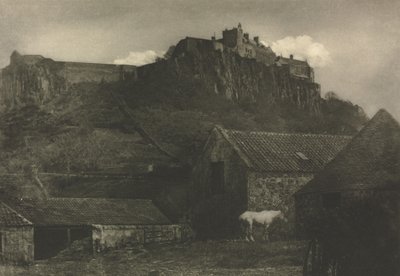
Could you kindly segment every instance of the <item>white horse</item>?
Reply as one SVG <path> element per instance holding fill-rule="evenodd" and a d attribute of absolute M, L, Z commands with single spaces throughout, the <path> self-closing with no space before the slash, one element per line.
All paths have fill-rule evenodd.
<path fill-rule="evenodd" d="M 258 224 L 264 226 L 264 240 L 269 241 L 268 229 L 272 222 L 279 218 L 285 221 L 287 221 L 282 211 L 278 210 L 265 210 L 258 212 L 250 211 L 246 211 L 239 216 L 239 220 L 244 231 L 246 241 L 254 241 L 253 232 L 253 225 Z"/>

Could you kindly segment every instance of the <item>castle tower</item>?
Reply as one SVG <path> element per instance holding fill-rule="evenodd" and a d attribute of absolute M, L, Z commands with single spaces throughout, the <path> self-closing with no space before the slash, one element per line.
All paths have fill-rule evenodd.
<path fill-rule="evenodd" d="M 242 28 L 241 23 L 239 23 L 237 28 L 229 29 L 231 30 L 225 29 L 223 32 L 223 44 L 228 47 L 237 49 L 242 47 L 243 43 L 243 32 Z"/>
<path fill-rule="evenodd" d="M 16 50 L 14 50 L 11 55 L 10 58 L 10 64 L 16 63 L 18 59 L 19 60 L 21 58 L 21 54 Z"/>

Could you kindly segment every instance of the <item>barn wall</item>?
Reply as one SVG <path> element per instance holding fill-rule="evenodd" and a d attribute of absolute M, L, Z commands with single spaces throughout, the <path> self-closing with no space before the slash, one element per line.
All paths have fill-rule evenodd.
<path fill-rule="evenodd" d="M 400 255 L 399 251 L 400 239 L 399 231 L 400 227 L 400 192 L 395 190 L 370 190 L 336 191 L 341 195 L 336 206 L 326 205 L 326 195 L 332 193 L 313 193 L 296 195 L 296 209 L 297 227 L 299 238 L 311 240 L 317 239 L 324 249 L 323 255 L 334 259 L 340 269 L 336 275 L 399 275 L 400 270 L 399 259 Z"/>
<path fill-rule="evenodd" d="M 313 174 L 309 173 L 269 173 L 251 172 L 248 176 L 248 209 L 255 211 L 278 209 L 282 206 L 289 207 L 294 202 L 292 197 L 295 192 L 313 178 Z"/>
<path fill-rule="evenodd" d="M 245 164 L 233 148 L 218 131 L 214 130 L 210 137 L 202 155 L 195 166 L 193 174 L 193 184 L 191 202 L 194 203 L 193 208 L 193 225 L 199 237 L 225 237 L 228 235 L 236 235 L 238 228 L 237 219 L 241 212 L 245 211 L 247 207 L 247 191 L 246 187 L 247 177 L 247 168 Z M 211 162 L 224 162 L 224 186 L 221 192 L 215 193 L 212 186 L 211 169 Z"/>
<path fill-rule="evenodd" d="M 345 210 L 352 207 L 355 203 L 366 202 L 374 202 L 381 206 L 383 206 L 391 202 L 396 202 L 400 196 L 397 192 L 389 191 L 361 190 L 351 190 L 349 191 L 338 191 L 340 194 L 340 204 L 337 209 L 329 210 L 324 207 L 323 198 L 324 193 L 309 193 L 296 195 L 295 200 L 296 230 L 298 237 L 302 239 L 312 238 L 320 230 L 315 223 L 316 219 L 320 219 L 330 215 L 340 209 Z M 400 213 L 400 210 L 392 210 L 399 213 Z"/>
<path fill-rule="evenodd" d="M 180 242 L 184 237 L 184 233 L 182 233 L 182 225 L 93 225 L 92 240 L 93 240 L 94 252 L 99 252 L 108 248 L 117 248 L 124 247 L 128 245 L 138 245 L 151 243 L 172 242 Z"/>
<path fill-rule="evenodd" d="M 34 257 L 33 226 L 21 226 L 19 227 L 0 227 L 0 230 L 2 242 L 2 246 L 1 259 L 5 261 L 15 262 L 20 263 L 29 263 L 33 261 Z"/>

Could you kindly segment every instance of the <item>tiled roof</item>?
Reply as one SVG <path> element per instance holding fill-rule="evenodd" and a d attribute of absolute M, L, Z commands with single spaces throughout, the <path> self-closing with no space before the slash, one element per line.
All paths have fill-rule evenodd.
<path fill-rule="evenodd" d="M 350 141 L 351 137 L 347 136 L 321 135 L 317 134 L 283 133 L 257 132 L 246 132 L 233 130 L 229 130 L 218 127 L 217 128 L 234 148 L 249 167 L 257 171 L 301 172 L 315 172 L 319 170 L 328 162 L 335 157 L 338 152 Z"/>
<path fill-rule="evenodd" d="M 297 192 L 297 194 L 317 192 L 330 192 L 348 190 L 383 189 L 400 189 L 400 127 L 397 121 L 385 110 L 380 110 L 336 157 L 320 172 L 316 175 L 314 179 Z"/>
<path fill-rule="evenodd" d="M 46 200 L 23 200 L 12 203 L 9 203 L 13 209 L 33 223 L 35 225 L 90 225 L 94 224 L 107 225 L 150 225 L 169 224 L 170 222 L 150 200 L 138 199 L 113 199 L 91 198 L 50 198 Z"/>
<path fill-rule="evenodd" d="M 30 222 L 15 211 L 5 204 L 0 202 L 0 225 L 3 226 L 20 226 L 31 225 L 32 223 Z"/>

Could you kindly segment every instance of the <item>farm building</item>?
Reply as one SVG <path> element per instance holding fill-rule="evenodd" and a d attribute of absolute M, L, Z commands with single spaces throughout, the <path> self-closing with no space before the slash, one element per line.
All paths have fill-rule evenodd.
<path fill-rule="evenodd" d="M 337 276 L 358 275 L 399 275 L 400 241 L 400 127 L 397 121 L 385 110 L 380 110 L 350 142 L 334 159 L 307 184 L 295 194 L 297 229 L 301 237 L 310 240 L 310 245 L 306 255 L 308 259 L 304 267 L 304 275 L 327 275 L 328 271 Z"/>
<path fill-rule="evenodd" d="M 248 210 L 258 211 L 268 209 L 284 209 L 291 205 L 291 196 L 308 181 L 350 141 L 350 137 L 344 136 L 258 132 L 247 132 L 232 130 L 216 127 L 212 132 L 194 169 L 194 185 L 192 190 L 193 214 L 193 225 L 200 237 L 217 237 L 238 236 L 238 217 L 243 211 Z"/>
<path fill-rule="evenodd" d="M 15 202 L 0 203 L 0 245 L 1 255 L 6 261 L 28 262 L 38 259 L 44 259 L 55 255 L 76 240 L 87 240 L 90 251 L 99 252 L 107 248 L 116 248 L 131 245 L 159 242 L 171 242 L 181 240 L 181 227 L 170 222 L 150 200 L 134 199 L 71 198 L 70 198 L 50 198 L 46 200 L 22 200 Z"/>

